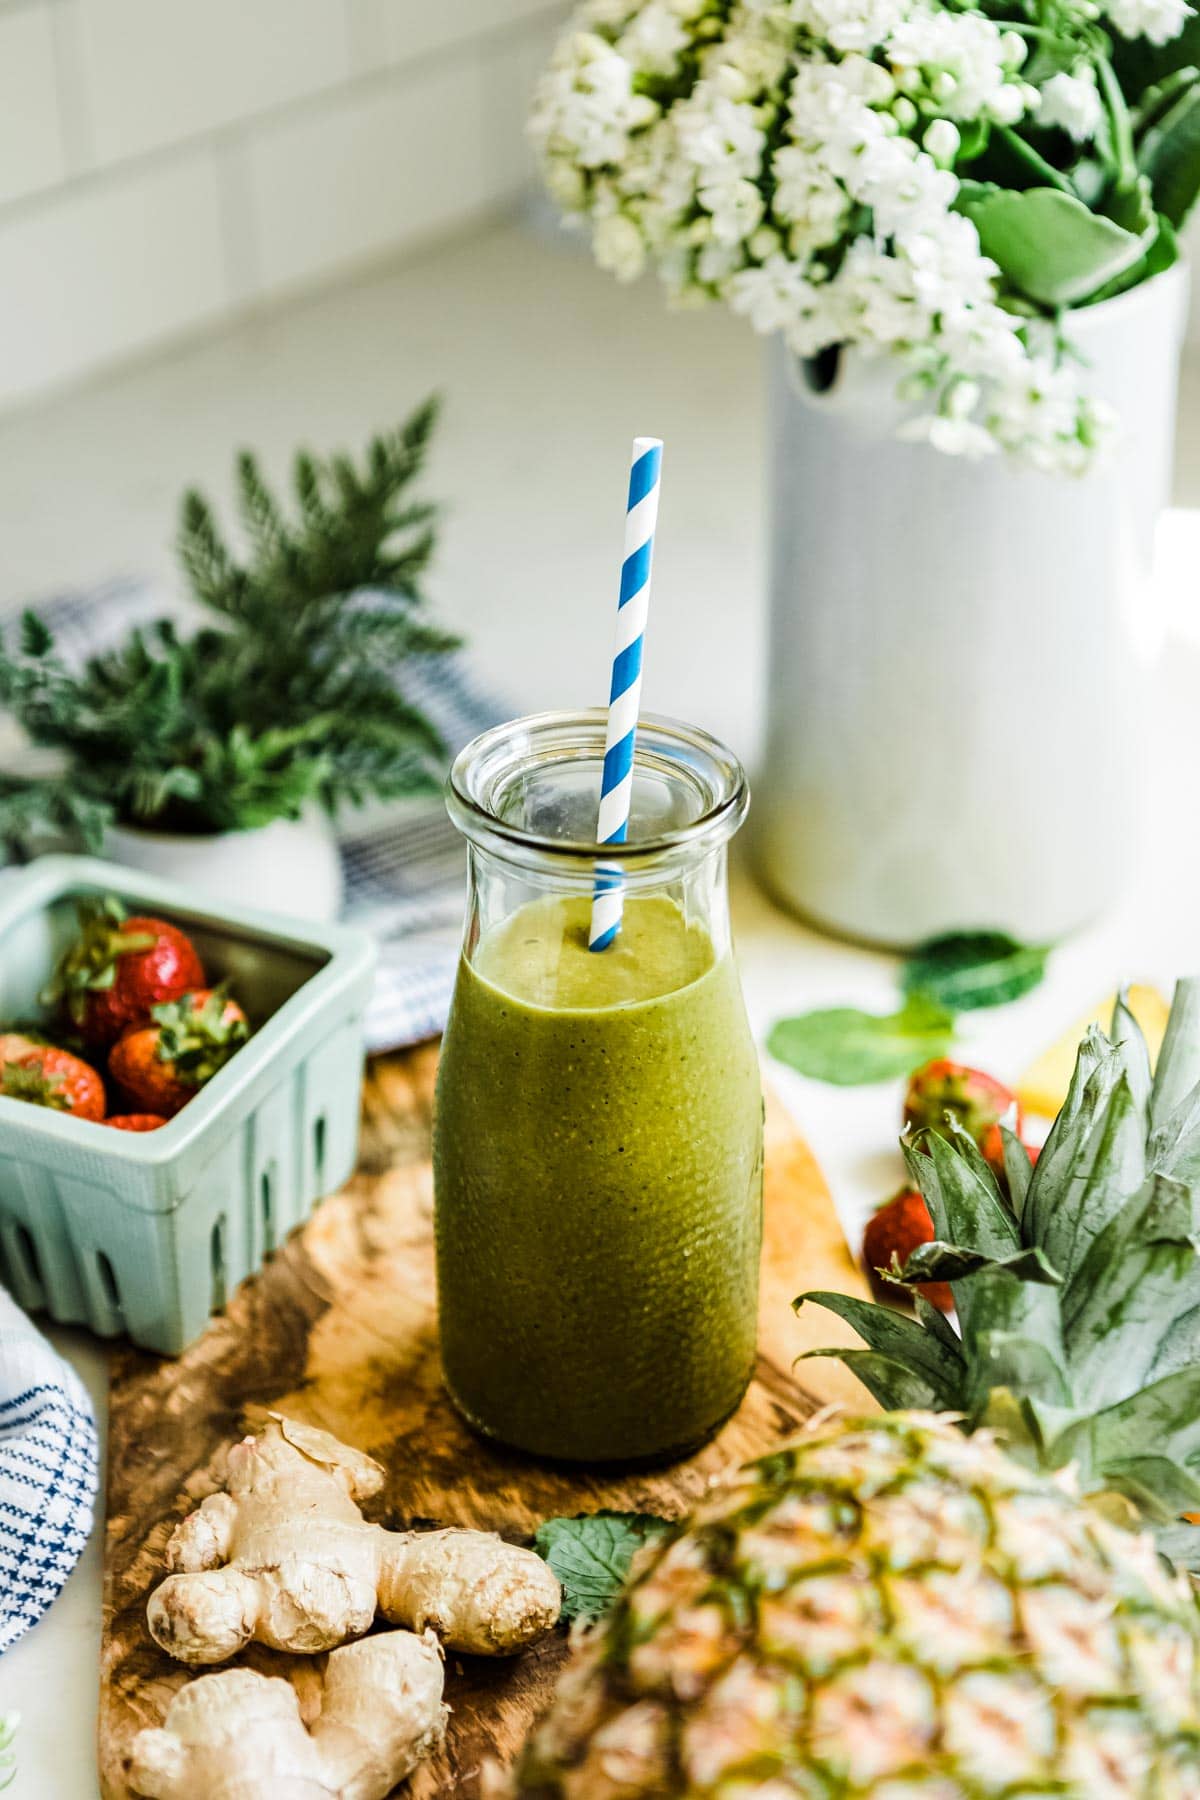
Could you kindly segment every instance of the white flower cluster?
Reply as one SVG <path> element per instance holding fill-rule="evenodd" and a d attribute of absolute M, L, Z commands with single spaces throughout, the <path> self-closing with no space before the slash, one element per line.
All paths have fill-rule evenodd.
<path fill-rule="evenodd" d="M 1105 0 L 1103 11 L 1122 34 L 1130 38 L 1143 36 L 1156 45 L 1161 45 L 1178 36 L 1194 9 L 1186 0 Z"/>
<path fill-rule="evenodd" d="M 982 254 L 974 225 L 953 210 L 959 184 L 952 167 L 963 135 L 982 123 L 1010 126 L 1040 104 L 1079 138 L 1097 128 L 1089 70 L 1048 84 L 1044 97 L 1023 79 L 1024 40 L 977 13 L 949 10 L 930 0 L 585 0 L 536 96 L 530 131 L 540 146 L 551 191 L 568 212 L 588 220 L 598 261 L 625 280 L 654 265 L 679 304 L 723 298 L 761 332 L 780 332 L 800 357 L 845 344 L 900 356 L 909 367 L 903 390 L 913 412 L 903 430 L 954 453 L 1014 452 L 1042 469 L 1082 470 L 1105 432 L 1106 411 L 1080 392 L 1076 373 L 1030 337 L 1030 321 L 999 304 L 996 266 Z M 1110 0 L 1110 7 L 1166 8 L 1179 0 Z"/>

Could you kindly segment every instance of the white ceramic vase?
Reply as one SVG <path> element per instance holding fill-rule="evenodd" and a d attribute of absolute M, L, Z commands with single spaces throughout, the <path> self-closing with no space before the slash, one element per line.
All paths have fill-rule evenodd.
<path fill-rule="evenodd" d="M 897 947 L 962 927 L 1000 927 L 1029 942 L 1052 941 L 1105 907 L 1136 856 L 1149 676 L 1162 638 L 1163 614 L 1150 588 L 1154 525 L 1169 492 L 1186 275 L 1179 269 L 1066 320 L 1066 335 L 1086 360 L 1089 386 L 1118 409 L 1121 437 L 1108 462 L 1082 478 L 1046 475 L 994 458 L 970 462 L 897 439 L 896 365 L 844 353 L 831 390 L 807 395 L 784 351 L 775 351 L 771 417 L 771 628 L 767 747 L 756 790 L 758 862 L 769 887 L 788 905 L 836 932 Z"/>
<path fill-rule="evenodd" d="M 324 813 L 315 810 L 294 821 L 280 819 L 258 829 L 209 835 L 168 834 L 115 825 L 107 831 L 102 853 L 111 860 L 143 872 L 177 881 L 201 898 L 318 921 L 336 918 L 342 898 L 341 860 L 333 830 Z"/>

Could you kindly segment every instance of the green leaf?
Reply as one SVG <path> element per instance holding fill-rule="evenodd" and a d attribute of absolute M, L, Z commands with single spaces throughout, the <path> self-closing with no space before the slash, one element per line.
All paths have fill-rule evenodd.
<path fill-rule="evenodd" d="M 983 252 L 994 260 L 1015 289 L 1045 306 L 1062 307 L 1078 304 L 1143 258 L 1152 233 L 1128 231 L 1113 220 L 1093 212 L 1077 198 L 1052 187 L 1034 187 L 1021 192 L 997 190 L 979 198 L 959 199 L 959 209 L 976 225 Z"/>
<path fill-rule="evenodd" d="M 1152 85 L 1143 92 L 1131 115 L 1131 120 L 1136 140 L 1139 144 L 1147 131 L 1162 119 L 1185 91 L 1200 81 L 1200 70 L 1193 66 L 1184 66 L 1173 71 L 1162 81 Z"/>
<path fill-rule="evenodd" d="M 900 1362 L 872 1350 L 829 1348 L 807 1351 L 798 1361 L 834 1358 L 844 1363 L 885 1410 L 938 1410 L 944 1407 L 941 1391 L 920 1373 Z"/>
<path fill-rule="evenodd" d="M 1182 229 L 1200 193 L 1200 88 L 1193 85 L 1184 90 L 1169 109 L 1146 131 L 1137 151 L 1138 167 L 1149 180 L 1157 209 L 1176 229 Z"/>
<path fill-rule="evenodd" d="M 995 1396 L 1003 1391 L 1021 1397 L 1022 1402 L 1032 1399 L 1051 1405 L 1067 1404 L 1070 1398 L 1060 1347 L 1022 1331 L 999 1328 L 980 1331 L 974 1339 L 971 1374 L 971 1397 L 976 1407 L 996 1412 Z"/>
<path fill-rule="evenodd" d="M 553 1518 L 544 1522 L 535 1534 L 534 1545 L 560 1581 L 563 1592 L 562 1618 L 598 1619 L 609 1609 L 625 1584 L 635 1554 L 646 1545 L 660 1541 L 671 1529 L 670 1523 L 654 1515 L 627 1512 L 601 1511 L 594 1514 Z"/>
<path fill-rule="evenodd" d="M 1150 1103 L 1150 1122 L 1152 1133 L 1161 1131 L 1193 1092 L 1200 1081 L 1200 975 L 1179 980 L 1176 987 L 1164 1039 L 1155 1070 Z"/>
<path fill-rule="evenodd" d="M 1200 1278 L 1200 1259 L 1193 1240 L 1194 1200 L 1188 1187 L 1153 1175 L 1093 1241 L 1063 1295 L 1063 1312 L 1073 1385 L 1092 1407 L 1103 1407 L 1134 1393 L 1148 1378 L 1177 1325 L 1194 1311 Z"/>
<path fill-rule="evenodd" d="M 894 1309 L 830 1291 L 812 1291 L 792 1302 L 797 1311 L 806 1302 L 830 1311 L 850 1324 L 870 1349 L 903 1366 L 926 1382 L 931 1392 L 938 1394 L 937 1406 L 954 1410 L 961 1405 L 964 1364 L 960 1342 L 953 1338 L 953 1348 L 914 1319 Z"/>
<path fill-rule="evenodd" d="M 904 963 L 901 980 L 905 994 L 922 993 L 952 1011 L 964 1011 L 996 1006 L 1015 999 L 1037 986 L 1044 977 L 1048 952 L 1046 948 L 1025 946 L 1001 931 L 947 933 L 926 941 Z"/>
<path fill-rule="evenodd" d="M 1010 1205 L 1020 1226 L 1024 1218 L 1027 1197 L 1033 1174 L 1029 1151 L 1019 1137 L 1006 1126 L 1001 1125 L 1000 1129 L 1003 1148 L 1004 1169 Z"/>
<path fill-rule="evenodd" d="M 1138 109 L 1145 105 L 1153 89 L 1165 83 L 1175 72 L 1200 65 L 1200 17 L 1193 14 L 1186 21 L 1181 32 L 1163 44 L 1153 44 L 1144 36 L 1128 38 L 1110 29 L 1113 43 L 1113 65 L 1122 90 L 1128 96 L 1138 99 Z"/>
<path fill-rule="evenodd" d="M 915 1247 L 902 1270 L 893 1278 L 907 1285 L 932 1281 L 958 1282 L 973 1277 L 1004 1271 L 1024 1281 L 1058 1287 L 1062 1285 L 1062 1277 L 1039 1246 L 1025 1246 L 1004 1257 L 988 1257 L 967 1246 L 934 1240 Z"/>
<path fill-rule="evenodd" d="M 962 1331 L 970 1381 L 969 1396 L 973 1404 L 982 1404 L 989 1384 L 983 1347 L 989 1335 L 997 1332 L 1042 1343 L 1053 1360 L 1062 1364 L 1059 1290 L 1042 1279 L 1025 1280 L 1013 1273 L 1025 1251 L 1014 1215 L 1002 1199 L 991 1172 L 938 1132 L 924 1132 L 904 1148 L 905 1161 L 929 1208 L 938 1240 L 948 1245 L 970 1245 L 982 1258 L 980 1266 L 954 1285 L 954 1297 Z"/>
<path fill-rule="evenodd" d="M 1103 1471 L 1129 1458 L 1143 1455 L 1149 1447 L 1172 1463 L 1189 1464 L 1200 1452 L 1200 1366 L 1193 1365 L 1167 1376 L 1094 1413 L 1063 1433 L 1052 1447 L 1056 1463 L 1081 1458 L 1092 1469 Z"/>
<path fill-rule="evenodd" d="M 804 1075 L 833 1084 L 849 1086 L 871 1083 L 910 1073 L 931 1059 L 944 1055 L 953 1040 L 953 1016 L 944 1007 L 920 995 L 909 997 L 901 1011 L 881 1016 L 850 1008 L 823 1009 L 776 1023 L 767 1040 L 771 1054 Z"/>

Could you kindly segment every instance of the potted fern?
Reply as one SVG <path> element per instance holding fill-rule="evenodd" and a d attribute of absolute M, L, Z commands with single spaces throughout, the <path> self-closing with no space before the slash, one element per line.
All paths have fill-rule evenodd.
<path fill-rule="evenodd" d="M 360 463 L 344 455 L 295 457 L 291 515 L 269 489 L 253 454 L 238 457 L 236 484 L 245 551 L 231 550 L 205 497 L 192 490 L 183 500 L 178 544 L 182 566 L 203 615 L 193 630 L 168 619 L 133 629 L 122 643 L 74 668 L 58 653 L 52 631 L 34 612 L 25 613 L 13 643 L 0 645 L 0 694 L 33 745 L 55 754 L 52 774 L 27 764 L 0 776 L 0 836 L 12 856 L 63 839 L 142 869 L 174 877 L 207 894 L 319 917 L 337 911 L 341 869 L 330 821 L 336 807 L 434 790 L 442 777 L 444 746 L 435 727 L 404 690 L 410 659 L 443 655 L 459 641 L 423 615 L 420 583 L 434 547 L 434 508 L 408 495 L 423 464 L 437 411 L 429 401 L 400 430 L 373 438 Z"/>

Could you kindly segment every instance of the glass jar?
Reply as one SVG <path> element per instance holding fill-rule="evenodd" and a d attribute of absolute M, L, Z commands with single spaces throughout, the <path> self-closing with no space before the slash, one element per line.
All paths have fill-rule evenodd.
<path fill-rule="evenodd" d="M 726 847 L 748 810 L 748 784 L 735 758 L 707 734 L 652 717 L 639 725 L 628 842 L 602 849 L 604 866 L 619 870 L 624 914 L 616 942 L 600 953 L 587 948 L 598 851 L 594 830 L 604 753 L 605 713 L 543 714 L 489 731 L 461 752 L 450 777 L 448 811 L 469 842 L 470 889 L 462 958 L 442 1051 L 434 1125 L 435 1208 L 442 1358 L 450 1395 L 478 1431 L 536 1455 L 594 1463 L 666 1460 L 698 1448 L 737 1407 L 754 1368 L 762 1206 L 762 1101 L 758 1062 L 730 949 Z"/>

